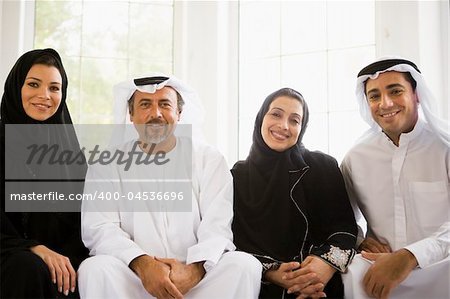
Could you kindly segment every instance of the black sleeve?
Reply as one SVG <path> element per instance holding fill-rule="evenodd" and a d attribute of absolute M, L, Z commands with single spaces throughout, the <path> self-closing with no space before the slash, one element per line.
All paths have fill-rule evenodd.
<path fill-rule="evenodd" d="M 355 249 L 357 234 L 357 227 L 354 215 L 349 200 L 341 172 L 335 159 L 327 155 L 316 153 L 312 160 L 309 162 L 311 167 L 311 175 L 309 176 L 305 185 L 312 206 L 311 210 L 313 215 L 312 220 L 312 227 L 314 239 L 310 254 L 314 255 L 322 259 L 339 271 L 344 272 L 356 252 Z"/>
<path fill-rule="evenodd" d="M 1 186 L 0 190 L 2 190 L 1 195 L 1 200 L 0 207 L 1 213 L 0 217 L 1 225 L 0 248 L 0 255 L 2 259 L 10 253 L 19 250 L 26 250 L 33 246 L 39 245 L 38 241 L 32 240 L 28 240 L 22 237 L 12 223 L 5 212 L 5 167 L 5 152 L 4 125 L 0 120 L 0 138 L 1 142 L 0 147 L 0 166 Z M 15 214 L 20 216 L 20 213 Z"/>
<path fill-rule="evenodd" d="M 64 220 L 65 225 L 67 228 L 68 237 L 66 238 L 66 242 L 62 245 L 61 252 L 69 257 L 74 268 L 77 269 L 83 260 L 88 257 L 89 250 L 84 246 L 82 241 L 81 234 L 81 214 L 78 212 L 71 212 L 69 213 L 62 213 L 62 215 L 65 219 Z"/>
<path fill-rule="evenodd" d="M 31 247 L 39 245 L 39 242 L 35 240 L 29 240 L 22 237 L 20 235 L 9 220 L 5 212 L 2 209 L 1 214 L 1 245 L 0 243 L 1 257 L 3 258 L 12 252 L 19 250 L 27 250 Z"/>

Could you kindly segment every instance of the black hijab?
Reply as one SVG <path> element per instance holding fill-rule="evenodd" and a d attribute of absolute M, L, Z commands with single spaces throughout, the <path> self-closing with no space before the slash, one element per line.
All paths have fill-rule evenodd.
<path fill-rule="evenodd" d="M 55 168 L 49 173 L 48 168 L 38 164 L 30 166 L 23 162 L 22 157 L 15 157 L 14 152 L 31 144 L 58 145 L 60 152 L 67 151 L 74 153 L 80 153 L 80 148 L 66 103 L 68 80 L 59 54 L 54 49 L 40 49 L 27 52 L 20 57 L 11 70 L 5 82 L 1 105 L 1 177 L 2 189 L 5 190 L 5 181 L 13 182 L 19 192 L 30 189 L 28 182 L 47 178 L 51 175 L 50 179 L 55 180 L 55 187 L 60 181 L 68 182 L 72 189 L 67 192 L 82 193 L 84 177 L 87 168 L 85 163 L 74 165 L 66 163 Z M 79 213 L 45 213 L 11 212 L 5 213 L 5 192 L 2 191 L 2 224 L 1 229 L 2 235 L 1 258 L 20 248 L 27 248 L 39 244 L 43 244 L 50 248 L 71 258 L 84 256 L 86 251 L 81 242 Z M 49 118 L 43 121 L 34 120 L 26 114 L 22 102 L 21 90 L 30 69 L 35 63 L 54 67 L 58 69 L 62 79 L 61 91 L 62 95 L 60 104 L 56 112 Z M 78 265 L 82 258 L 77 259 L 74 264 Z M 20 123 L 26 125 L 19 128 Z M 7 158 L 8 165 L 4 165 Z"/>
<path fill-rule="evenodd" d="M 298 254 L 299 236 L 286 238 L 293 230 L 298 230 L 300 224 L 294 223 L 300 217 L 289 217 L 294 213 L 298 213 L 290 199 L 290 171 L 294 172 L 300 170 L 306 166 L 302 156 L 304 149 L 302 142 L 308 123 L 309 113 L 307 105 L 301 93 L 289 88 L 283 88 L 269 95 L 263 103 L 256 117 L 253 135 L 253 141 L 248 158 L 235 164 L 232 170 L 234 181 L 234 206 L 235 214 L 233 222 L 234 241 L 238 249 L 258 255 L 269 256 L 280 261 L 288 261 Z M 301 124 L 301 130 L 296 144 L 281 153 L 273 150 L 264 142 L 261 132 L 262 122 L 272 102 L 280 96 L 286 96 L 298 100 L 303 108 L 303 116 Z"/>
<path fill-rule="evenodd" d="M 10 153 L 14 153 L 17 147 L 23 148 L 33 144 L 58 145 L 61 152 L 66 150 L 78 153 L 80 148 L 66 103 L 68 79 L 59 54 L 53 49 L 38 49 L 27 52 L 19 58 L 11 70 L 5 82 L 4 91 L 1 104 L 1 121 L 2 149 L 9 148 L 5 154 Z M 21 90 L 30 69 L 34 64 L 41 64 L 57 68 L 61 76 L 62 80 L 61 93 L 62 93 L 60 105 L 55 113 L 49 118 L 43 121 L 36 120 L 28 116 L 23 108 Z M 83 167 L 70 167 L 68 165 L 57 168 L 53 177 L 63 179 L 75 179 L 84 178 Z M 35 176 L 40 177 L 42 172 L 49 171 L 35 167 L 31 169 Z M 8 125 L 26 124 L 32 126 L 9 126 Z M 5 135 L 5 128 L 7 125 L 9 134 Z M 51 126 L 57 124 L 64 124 L 64 126 Z M 22 173 L 18 173 L 17 177 L 23 177 Z M 5 174 L 2 170 L 2 179 Z M 7 135 L 8 141 L 4 139 Z M 8 169 L 8 171 L 13 171 L 13 169 Z"/>
<path fill-rule="evenodd" d="M 3 124 L 73 124 L 69 112 L 66 105 L 66 101 L 68 80 L 59 54 L 54 50 L 50 49 L 39 49 L 30 51 L 22 55 L 17 61 L 10 72 L 5 82 L 4 91 L 1 104 L 1 120 Z M 31 68 L 35 64 L 41 64 L 54 66 L 58 69 L 62 78 L 62 96 L 60 106 L 53 116 L 44 121 L 38 121 L 31 118 L 26 114 L 23 108 L 21 96 L 21 89 L 25 81 L 26 76 Z"/>

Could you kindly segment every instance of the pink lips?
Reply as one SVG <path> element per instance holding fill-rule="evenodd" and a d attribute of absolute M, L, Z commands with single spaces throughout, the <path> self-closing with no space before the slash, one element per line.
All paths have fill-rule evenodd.
<path fill-rule="evenodd" d="M 47 111 L 51 106 L 46 104 L 38 103 L 32 103 L 33 107 L 34 107 L 39 110 L 43 111 Z"/>
<path fill-rule="evenodd" d="M 272 136 L 276 139 L 281 141 L 286 140 L 286 139 L 290 137 L 289 136 L 285 134 L 274 131 L 270 131 Z"/>

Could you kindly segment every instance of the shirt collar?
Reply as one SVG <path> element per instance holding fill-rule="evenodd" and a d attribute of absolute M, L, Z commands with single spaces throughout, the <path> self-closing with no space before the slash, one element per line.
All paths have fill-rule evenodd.
<path fill-rule="evenodd" d="M 416 137 L 420 135 L 424 128 L 424 124 L 422 120 L 419 118 L 417 121 L 416 125 L 414 126 L 413 130 L 407 133 L 403 133 L 400 135 L 399 146 L 405 145 L 409 143 L 410 141 L 415 139 Z"/>

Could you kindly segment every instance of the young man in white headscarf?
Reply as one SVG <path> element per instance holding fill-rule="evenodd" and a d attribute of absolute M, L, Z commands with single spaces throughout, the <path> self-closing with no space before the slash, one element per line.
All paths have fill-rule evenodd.
<path fill-rule="evenodd" d="M 359 250 L 363 251 L 353 262 L 343 279 L 347 298 L 363 298 L 367 296 L 379 298 L 449 298 L 450 290 L 448 286 L 450 267 L 450 227 L 449 223 L 450 209 L 449 187 L 450 175 L 449 123 L 438 117 L 433 107 L 434 101 L 417 66 L 412 62 L 402 58 L 392 57 L 381 59 L 363 68 L 358 75 L 356 92 L 362 116 L 372 127 L 346 155 L 341 166 L 349 196 L 356 209 L 356 215 L 362 213 L 367 222 L 367 233 L 365 239 L 359 239 Z"/>
<path fill-rule="evenodd" d="M 233 214 L 232 181 L 228 167 L 222 155 L 216 150 L 180 131 L 182 120 L 192 126 L 193 137 L 199 137 L 197 129 L 202 119 L 202 111 L 195 94 L 186 84 L 172 76 L 159 75 L 125 81 L 115 86 L 114 90 L 116 105 L 120 107 L 117 120 L 125 123 L 127 109 L 137 136 L 115 149 L 115 153 L 128 153 L 133 163 L 109 163 L 89 168 L 85 194 L 107 194 L 112 200 L 106 203 L 95 200 L 83 203 L 82 224 L 83 241 L 93 256 L 82 264 L 79 271 L 80 295 L 84 298 L 252 298 L 258 297 L 261 274 L 261 264 L 250 255 L 236 251 L 232 239 L 231 222 Z"/>

